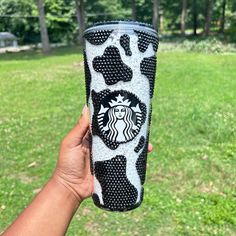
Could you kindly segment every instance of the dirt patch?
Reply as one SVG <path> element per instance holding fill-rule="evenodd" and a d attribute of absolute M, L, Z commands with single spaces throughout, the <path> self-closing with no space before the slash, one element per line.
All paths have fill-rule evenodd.
<path fill-rule="evenodd" d="M 102 234 L 100 233 L 99 226 L 98 224 L 92 221 L 90 221 L 85 224 L 85 228 L 87 232 L 91 233 L 91 235 L 96 236 L 101 236 Z"/>
<path fill-rule="evenodd" d="M 13 175 L 9 176 L 12 178 L 20 180 L 20 182 L 22 182 L 24 184 L 29 184 L 38 179 L 38 177 L 34 176 L 29 176 L 25 173 L 24 172 L 21 172 L 17 173 Z"/>
<path fill-rule="evenodd" d="M 91 213 L 91 209 L 87 207 L 84 207 L 82 211 L 82 215 L 85 216 L 90 214 Z"/>
<path fill-rule="evenodd" d="M 214 182 L 210 182 L 208 183 L 204 183 L 199 186 L 198 191 L 203 193 L 214 194 L 218 194 L 222 196 L 226 196 L 226 194 L 224 192 L 220 191 L 221 190 L 212 183 Z"/>

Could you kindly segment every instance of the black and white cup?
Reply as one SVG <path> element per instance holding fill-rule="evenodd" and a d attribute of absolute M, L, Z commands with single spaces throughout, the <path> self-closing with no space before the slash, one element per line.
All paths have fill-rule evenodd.
<path fill-rule="evenodd" d="M 91 165 L 91 171 L 94 177 L 94 189 L 93 200 L 96 205 L 101 208 L 113 211 L 125 211 L 133 209 L 139 206 L 142 202 L 144 193 L 143 186 L 145 179 L 149 133 L 149 127 L 151 119 L 151 101 L 153 96 L 155 79 L 156 65 L 156 54 L 158 46 L 158 38 L 157 33 L 150 25 L 142 23 L 130 21 L 111 21 L 113 22 L 98 23 L 89 28 L 84 32 L 85 44 L 84 59 L 85 63 L 86 91 L 87 103 L 90 110 L 90 119 L 92 126 L 91 130 L 92 136 Z"/>

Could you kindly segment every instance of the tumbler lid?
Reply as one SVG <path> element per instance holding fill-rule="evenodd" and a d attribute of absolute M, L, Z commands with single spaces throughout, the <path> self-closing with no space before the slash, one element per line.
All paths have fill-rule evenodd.
<path fill-rule="evenodd" d="M 134 30 L 145 31 L 157 37 L 157 32 L 153 27 L 151 24 L 144 23 L 136 21 L 128 20 L 117 20 L 115 21 L 110 21 L 98 22 L 89 27 L 84 31 L 84 35 L 88 33 L 93 32 L 99 30 L 117 30 L 115 29 L 122 30 Z"/>

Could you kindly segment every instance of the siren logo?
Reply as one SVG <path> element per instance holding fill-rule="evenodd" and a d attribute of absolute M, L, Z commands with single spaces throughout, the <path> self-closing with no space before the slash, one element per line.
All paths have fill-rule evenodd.
<path fill-rule="evenodd" d="M 99 135 L 109 142 L 108 143 L 118 144 L 127 142 L 133 139 L 138 133 L 146 117 L 146 106 L 133 94 L 123 90 L 121 91 L 116 91 L 108 94 L 104 96 L 97 96 L 101 98 L 100 103 L 97 107 L 98 108 L 96 116 L 98 127 Z M 95 98 L 96 102 L 99 101 Z"/>

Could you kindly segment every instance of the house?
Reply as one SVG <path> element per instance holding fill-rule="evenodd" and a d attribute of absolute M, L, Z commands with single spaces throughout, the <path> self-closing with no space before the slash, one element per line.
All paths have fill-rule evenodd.
<path fill-rule="evenodd" d="M 17 47 L 18 45 L 17 41 L 17 37 L 14 35 L 8 32 L 0 32 L 0 48 L 3 47 Z"/>

